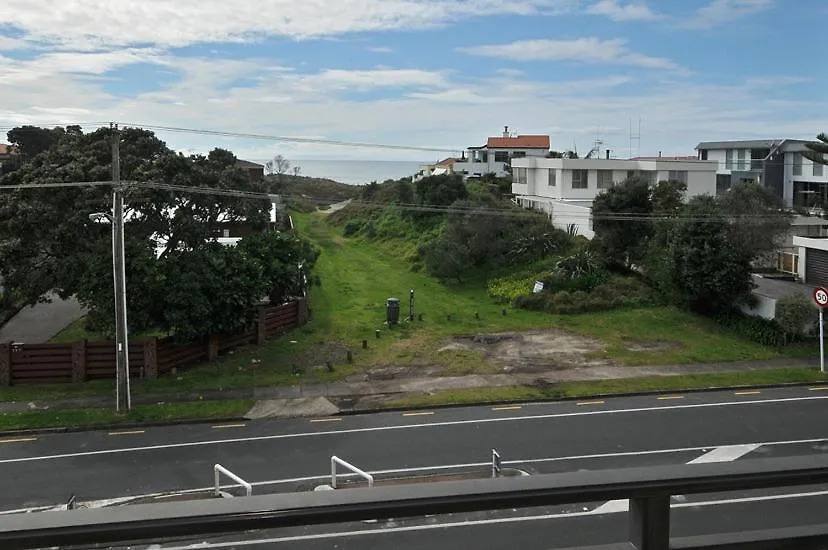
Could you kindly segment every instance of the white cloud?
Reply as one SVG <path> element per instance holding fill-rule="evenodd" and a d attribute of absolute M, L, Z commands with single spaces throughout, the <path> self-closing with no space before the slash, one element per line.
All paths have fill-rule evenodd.
<path fill-rule="evenodd" d="M 162 62 L 156 50 L 150 49 L 122 49 L 122 50 L 92 53 L 70 52 L 54 52 L 46 53 L 32 60 L 21 61 L 0 56 L 0 81 L 11 83 L 37 80 L 52 75 L 64 73 L 70 73 L 92 75 L 101 75 L 112 70 L 137 63 L 158 63 Z"/>
<path fill-rule="evenodd" d="M 369 47 L 368 50 L 369 51 L 377 53 L 391 53 L 394 51 L 392 48 L 385 46 L 377 46 L 375 47 Z"/>
<path fill-rule="evenodd" d="M 696 13 L 694 17 L 685 24 L 692 28 L 704 28 L 731 22 L 736 19 L 747 16 L 751 14 L 771 8 L 775 0 L 713 0 L 708 4 L 700 8 Z"/>
<path fill-rule="evenodd" d="M 629 65 L 655 69 L 678 70 L 682 68 L 671 60 L 659 57 L 652 57 L 630 51 L 627 47 L 624 39 L 603 40 L 596 37 L 568 40 L 540 39 L 532 40 L 523 40 L 504 44 L 488 45 L 463 48 L 459 50 L 474 55 L 521 61 L 566 61 Z"/>
<path fill-rule="evenodd" d="M 0 52 L 5 51 L 23 50 L 31 47 L 31 45 L 24 40 L 19 39 L 0 35 Z"/>
<path fill-rule="evenodd" d="M 297 38 L 328 37 L 363 31 L 382 31 L 428 27 L 477 16 L 515 14 L 521 15 L 552 14 L 574 8 L 577 0 L 357 0 L 305 0 L 298 2 L 291 0 L 260 0 L 256 2 L 229 2 L 225 0 L 201 0 L 197 2 L 176 0 L 118 0 L 116 7 L 103 8 L 99 0 L 63 0 L 57 5 L 51 0 L 4 0 L 0 5 L 0 23 L 22 30 L 26 37 L 74 47 L 90 47 L 140 45 L 183 46 L 196 43 L 248 41 L 254 37 L 283 36 Z"/>
<path fill-rule="evenodd" d="M 655 20 L 661 17 L 650 9 L 645 2 L 630 2 L 625 5 L 620 4 L 618 0 L 600 0 L 587 9 L 587 13 L 595 15 L 601 15 L 606 16 L 615 21 Z"/>
<path fill-rule="evenodd" d="M 441 87 L 446 85 L 443 75 L 438 72 L 407 69 L 393 69 L 381 68 L 372 70 L 350 70 L 328 69 L 318 74 L 302 78 L 303 81 L 326 87 L 330 87 L 338 89 L 364 89 L 394 87 Z"/>

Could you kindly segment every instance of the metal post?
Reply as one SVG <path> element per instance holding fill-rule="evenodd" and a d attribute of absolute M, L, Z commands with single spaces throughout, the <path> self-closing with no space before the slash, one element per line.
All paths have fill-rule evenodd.
<path fill-rule="evenodd" d="M 669 550 L 670 524 L 670 496 L 653 496 L 653 497 L 630 498 L 629 522 L 629 531 L 630 541 L 637 550 Z"/>
<path fill-rule="evenodd" d="M 825 373 L 824 348 L 824 313 L 823 315 L 824 308 L 820 306 L 819 311 L 819 331 L 820 353 L 820 369 L 821 373 Z"/>
<path fill-rule="evenodd" d="M 113 190 L 113 217 L 112 221 L 113 271 L 115 306 L 116 340 L 116 412 L 129 411 L 131 407 L 128 358 L 128 339 L 126 303 L 124 228 L 124 216 L 123 193 L 120 184 L 120 167 L 119 148 L 120 136 L 117 125 L 112 125 L 112 168 Z"/>
<path fill-rule="evenodd" d="M 413 321 L 414 319 L 414 291 L 412 288 L 410 291 L 410 308 L 409 321 Z"/>

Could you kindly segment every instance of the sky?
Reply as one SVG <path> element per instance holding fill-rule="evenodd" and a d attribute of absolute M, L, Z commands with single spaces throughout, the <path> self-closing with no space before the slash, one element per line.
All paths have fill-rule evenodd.
<path fill-rule="evenodd" d="M 828 19 L 827 0 L 301 0 L 3 0 L 0 4 L 0 133 L 19 124 L 50 125 L 81 124 L 86 131 L 109 122 L 256 136 L 247 138 L 182 131 L 157 131 L 174 150 L 205 153 L 214 147 L 228 147 L 241 158 L 262 162 L 278 154 L 293 159 L 437 160 L 500 134 L 506 124 L 513 133 L 550 135 L 553 149 L 587 151 L 598 137 L 617 157 L 640 154 L 688 155 L 699 141 L 783 137 L 811 139 L 828 128 L 828 74 L 820 41 Z M 397 145 L 413 149 L 332 145 L 311 140 Z M 310 139 L 301 143 L 274 138 Z"/>

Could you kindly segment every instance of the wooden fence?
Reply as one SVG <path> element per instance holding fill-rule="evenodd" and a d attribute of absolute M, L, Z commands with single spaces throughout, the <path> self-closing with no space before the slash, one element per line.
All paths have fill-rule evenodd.
<path fill-rule="evenodd" d="M 303 298 L 281 306 L 267 306 L 259 308 L 257 321 L 252 329 L 241 334 L 225 335 L 213 335 L 200 341 L 182 344 L 174 342 L 171 337 L 147 339 L 129 343 L 129 364 L 130 376 L 134 378 L 154 378 L 175 368 L 216 359 L 222 352 L 248 344 L 260 344 L 306 322 L 308 318 L 307 301 Z M 115 378 L 116 358 L 114 341 L 83 341 L 62 344 L 24 344 L 0 343 L 0 386 L 32 384 L 81 382 L 89 380 Z"/>

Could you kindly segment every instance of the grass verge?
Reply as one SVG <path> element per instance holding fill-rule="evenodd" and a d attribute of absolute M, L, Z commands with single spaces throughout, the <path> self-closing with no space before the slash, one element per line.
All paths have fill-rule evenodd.
<path fill-rule="evenodd" d="M 92 428 L 100 426 L 193 420 L 205 420 L 242 417 L 252 406 L 253 400 L 225 400 L 223 401 L 203 401 L 135 406 L 128 414 L 119 414 L 110 409 L 99 409 L 101 408 L 46 411 L 34 411 L 0 414 L 0 431 L 27 429 L 39 429 L 59 427 L 64 428 Z"/>
<path fill-rule="evenodd" d="M 593 381 L 567 382 L 546 386 L 512 386 L 450 390 L 439 391 L 429 395 L 411 395 L 383 404 L 387 408 L 409 408 L 448 405 L 528 401 L 549 399 L 584 398 L 602 395 L 617 395 L 642 392 L 666 392 L 699 389 L 712 389 L 738 386 L 771 385 L 791 383 L 818 383 L 828 381 L 828 375 L 820 373 L 818 369 L 770 369 L 761 371 L 647 377 Z"/>

